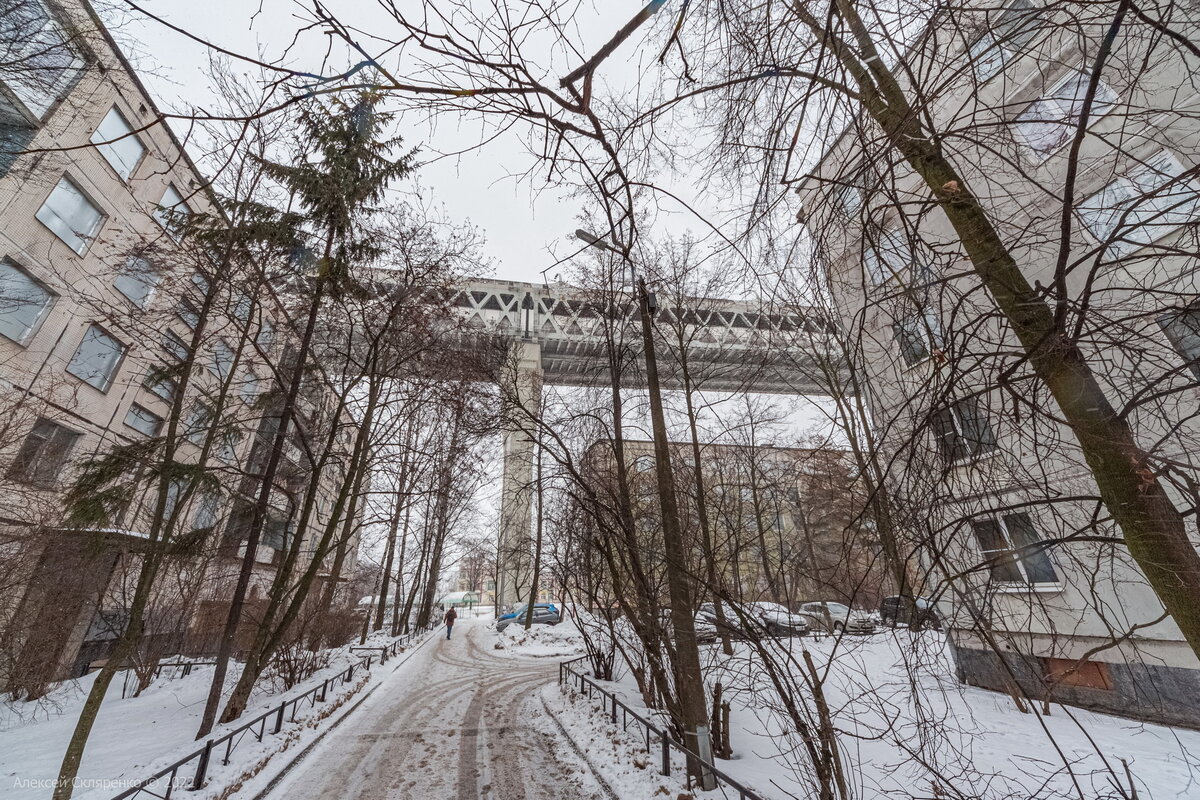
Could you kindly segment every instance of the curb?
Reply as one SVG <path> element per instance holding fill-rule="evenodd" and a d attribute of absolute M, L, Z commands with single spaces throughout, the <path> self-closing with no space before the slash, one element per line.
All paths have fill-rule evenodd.
<path fill-rule="evenodd" d="M 335 729 L 369 698 L 374 691 L 382 684 L 381 680 L 373 686 L 361 697 L 353 703 L 323 731 L 314 738 L 310 743 L 297 753 L 291 759 L 279 772 L 275 774 L 263 789 L 253 796 L 252 800 L 263 800 L 274 790 L 284 777 L 288 774 L 323 740 L 326 735 Z M 429 642 L 437 638 L 431 634 L 437 633 L 435 628 L 418 646 L 410 650 L 405 656 L 393 669 L 391 675 L 395 672 Z"/>

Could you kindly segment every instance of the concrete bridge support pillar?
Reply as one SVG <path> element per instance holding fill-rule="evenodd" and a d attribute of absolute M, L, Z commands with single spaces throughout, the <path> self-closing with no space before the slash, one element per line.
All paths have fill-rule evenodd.
<path fill-rule="evenodd" d="M 539 342 L 523 338 L 513 342 L 500 381 L 502 413 L 503 468 L 497 562 L 496 598 L 500 608 L 527 601 L 532 577 L 532 542 L 531 529 L 534 488 L 535 441 L 531 434 L 540 415 L 542 373 Z"/>

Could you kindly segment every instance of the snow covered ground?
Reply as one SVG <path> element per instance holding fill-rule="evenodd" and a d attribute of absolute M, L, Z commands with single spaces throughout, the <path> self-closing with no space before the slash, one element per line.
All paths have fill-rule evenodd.
<path fill-rule="evenodd" d="M 931 632 L 917 636 L 901 629 L 864 637 L 780 640 L 794 676 L 805 670 L 803 652 L 807 648 L 828 699 L 854 796 L 868 800 L 917 797 L 1022 798 L 1138 798 L 1142 800 L 1175 800 L 1200 796 L 1200 732 L 1163 727 L 1056 705 L 1044 716 L 1040 704 L 1023 714 L 1008 696 L 958 684 L 942 636 Z M 801 739 L 793 733 L 756 656 L 743 643 L 727 658 L 716 645 L 704 647 L 706 681 L 723 683 L 730 701 L 733 759 L 718 762 L 719 768 L 769 798 L 805 797 L 812 783 Z M 656 773 L 659 753 L 646 754 L 641 731 L 633 725 L 624 734 L 593 701 L 554 695 L 548 688 L 546 698 L 565 724 L 589 744 L 594 756 L 606 767 L 601 771 L 616 787 L 626 783 L 633 773 Z M 632 678 L 627 674 L 610 686 L 631 707 L 644 709 Z M 661 780 L 665 789 L 678 790 L 678 761 L 675 776 Z M 622 797 L 641 797 L 623 790 Z"/>
<path fill-rule="evenodd" d="M 117 676 L 107 693 L 87 747 L 79 775 L 76 797 L 97 800 L 110 798 L 200 747 L 195 738 L 212 674 L 212 666 L 200 666 L 185 678 L 160 677 L 137 697 L 121 698 L 122 675 Z M 43 800 L 49 796 L 66 746 L 94 675 L 62 683 L 47 697 L 35 703 L 0 703 L 0 795 L 9 800 Z M 257 772 L 271 756 L 307 743 L 319 734 L 324 719 L 337 714 L 365 688 L 392 671 L 392 661 L 380 668 L 377 662 L 369 673 L 359 672 L 350 683 L 337 682 L 330 689 L 326 703 L 300 706 L 295 723 L 287 722 L 278 736 L 266 735 L 260 743 L 247 734 L 233 752 L 229 765 L 221 764 L 223 752 L 214 755 L 208 783 L 203 791 L 188 794 L 197 800 L 214 797 L 249 772 Z M 292 690 L 281 692 L 264 679 L 241 720 L 215 730 L 213 737 L 242 724 L 289 697 L 298 695 L 360 659 L 344 648 L 333 652 L 329 665 Z M 226 686 L 232 688 L 240 668 L 233 664 Z M 194 762 L 180 774 L 189 783 L 195 770 Z"/>

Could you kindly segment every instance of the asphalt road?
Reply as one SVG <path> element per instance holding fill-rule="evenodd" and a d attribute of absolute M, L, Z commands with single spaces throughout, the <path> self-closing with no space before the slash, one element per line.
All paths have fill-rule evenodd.
<path fill-rule="evenodd" d="M 569 755 L 569 745 L 554 737 L 539 719 L 546 714 L 536 696 L 540 688 L 556 679 L 557 667 L 554 660 L 521 659 L 492 655 L 495 634 L 484 620 L 462 619 L 456 625 L 452 641 L 441 636 L 389 677 L 369 699 L 302 760 L 269 794 L 273 798 L 292 800 L 350 798 L 365 800 L 601 800 L 605 797 L 590 774 Z"/>

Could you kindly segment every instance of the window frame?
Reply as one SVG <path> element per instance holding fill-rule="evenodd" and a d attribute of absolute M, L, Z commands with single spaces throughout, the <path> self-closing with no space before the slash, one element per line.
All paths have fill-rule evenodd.
<path fill-rule="evenodd" d="M 9 465 L 5 473 L 8 478 L 23 484 L 43 489 L 55 489 L 60 483 L 61 474 L 70 461 L 71 454 L 84 434 L 47 417 L 39 417 L 22 440 L 18 451 Z M 45 450 L 62 433 L 60 456 L 52 476 L 38 478 L 37 469 Z M 27 452 L 27 445 L 39 427 L 44 425 L 53 428 L 48 435 L 43 437 L 33 452 Z"/>
<path fill-rule="evenodd" d="M 233 373 L 237 359 L 237 354 L 225 339 L 218 337 L 213 341 L 209 359 L 206 367 L 211 375 L 223 382 Z M 223 363 L 221 359 L 222 354 L 228 354 L 228 361 Z"/>
<path fill-rule="evenodd" d="M 1039 6 L 1029 0 L 1012 0 L 999 12 L 999 16 L 994 25 L 988 24 L 986 29 L 967 46 L 967 56 L 970 69 L 981 87 L 1005 72 L 1015 59 L 1024 54 L 1024 49 L 1037 34 L 1036 27 L 1027 32 L 1020 32 L 1021 23 L 1029 18 L 1030 13 L 1039 10 Z M 998 63 L 993 70 L 984 75 L 977 68 L 981 60 L 994 52 L 999 56 Z M 1022 41 L 1013 36 L 1014 32 L 1029 37 Z M 986 42 L 986 46 L 980 49 L 980 45 Z M 995 35 L 997 31 L 1001 32 L 1000 36 Z"/>
<path fill-rule="evenodd" d="M 129 346 L 125 344 L 105 327 L 96 323 L 89 323 L 83 334 L 75 351 L 65 369 L 66 373 L 85 384 L 90 386 L 103 393 L 107 393 L 112 387 L 129 350 Z M 102 386 L 98 386 L 85 377 L 72 370 L 83 348 L 85 342 L 92 331 L 98 331 L 100 335 L 117 344 L 119 348 L 116 358 L 111 362 L 111 366 L 106 375 Z"/>
<path fill-rule="evenodd" d="M 133 402 L 129 407 L 122 423 L 127 427 L 150 438 L 154 438 L 160 434 L 165 421 L 164 418 L 137 402 Z M 150 432 L 130 423 L 130 416 L 137 417 L 141 416 L 144 419 L 148 417 L 152 418 L 155 422 L 152 427 L 154 431 Z M 139 410 L 142 414 L 138 414 Z"/>
<path fill-rule="evenodd" d="M 998 588 L 1011 591 L 1024 589 L 1045 591 L 1062 587 L 1061 571 L 1049 552 L 1049 547 L 1034 548 L 1024 555 L 1019 554 L 1032 545 L 1047 541 L 1040 536 L 1032 516 L 1026 512 L 1010 512 L 985 516 L 970 522 L 976 546 L 985 561 L 994 561 L 988 567 L 988 582 Z M 1027 522 L 1031 531 L 1038 536 L 1037 542 L 1018 546 L 1010 528 L 1009 518 L 1023 517 Z M 1041 556 L 1054 576 L 1054 580 L 1030 581 L 1030 571 L 1026 564 L 1026 558 Z M 984 548 L 979 531 L 981 524 L 993 524 L 1001 539 L 1001 547 L 990 549 Z M 1012 580 L 995 577 L 994 570 L 1003 565 L 1011 566 L 1020 577 Z M 995 560 L 1005 554 L 1009 557 L 1007 561 Z"/>
<path fill-rule="evenodd" d="M 147 310 L 153 301 L 163 280 L 163 276 L 148 259 L 140 256 L 130 256 L 120 267 L 121 272 L 113 281 L 114 289 L 140 310 Z M 148 289 L 141 303 L 119 286 L 121 279 L 129 278 L 135 281 L 139 280 L 132 273 L 127 271 L 131 264 L 136 261 L 140 262 L 147 267 L 145 274 L 154 277 L 154 282 L 146 284 Z"/>
<path fill-rule="evenodd" d="M 183 233 L 177 230 L 172 224 L 172 216 L 177 213 L 189 218 L 194 212 L 184 196 L 173 181 L 169 181 L 164 189 L 163 193 L 155 208 L 153 215 L 161 228 L 175 241 L 179 241 Z M 164 202 L 168 199 L 167 195 L 173 191 L 179 202 L 168 205 Z"/>
<path fill-rule="evenodd" d="M 17 340 L 0 330 L 0 335 L 12 342 L 23 347 L 27 346 L 34 337 L 49 314 L 59 296 L 43 282 L 39 280 L 20 264 L 14 260 L 8 257 L 0 259 L 0 267 L 7 266 L 25 277 L 35 286 L 43 290 L 46 294 L 46 299 L 37 313 L 33 321 L 27 325 L 26 330 Z M 4 299 L 0 297 L 0 303 L 4 303 Z"/>
<path fill-rule="evenodd" d="M 1082 67 L 1071 67 L 1044 92 L 1024 105 L 1021 111 L 1012 118 L 1012 128 L 1014 136 L 1035 164 L 1043 164 L 1070 142 L 1078 125 L 1077 115 L 1071 114 L 1072 108 L 1066 109 L 1067 114 L 1061 114 L 1050 120 L 1027 120 L 1026 125 L 1030 122 L 1053 122 L 1063 132 L 1057 142 L 1049 148 L 1040 149 L 1033 144 L 1029 136 L 1021 132 L 1022 118 L 1027 116 L 1032 108 L 1038 104 L 1054 103 L 1061 113 L 1063 98 L 1056 95 L 1072 80 L 1082 78 L 1085 84 L 1090 83 L 1091 76 Z M 1098 83 L 1087 125 L 1088 128 L 1107 115 L 1119 98 L 1119 94 L 1101 77 Z M 1105 92 L 1110 99 L 1101 99 Z M 1082 103 L 1083 98 L 1075 98 L 1078 102 Z"/>
<path fill-rule="evenodd" d="M 1118 257 L 1126 257 L 1173 234 L 1185 225 L 1200 219 L 1200 174 L 1183 181 L 1179 178 L 1194 168 L 1185 166 L 1177 154 L 1169 148 L 1160 147 L 1144 158 L 1131 163 L 1129 167 L 1079 202 L 1073 210 L 1081 225 L 1095 241 Z M 1191 218 L 1168 224 L 1154 223 L 1152 218 L 1171 213 L 1181 213 L 1176 209 L 1178 202 L 1171 209 L 1159 210 L 1154 207 L 1155 201 L 1163 198 L 1162 189 L 1172 185 L 1181 190 L 1190 190 L 1192 197 Z M 1167 166 L 1179 170 L 1147 191 L 1140 190 L 1137 179 L 1144 180 L 1147 175 L 1158 175 L 1153 165 L 1161 157 Z M 1115 193 L 1122 191 L 1128 193 L 1127 199 L 1117 202 L 1110 208 L 1106 205 L 1092 205 L 1093 201 L 1111 191 Z M 1152 215 L 1150 219 L 1131 224 L 1129 212 L 1139 209 Z M 1133 238 L 1139 231 L 1149 231 L 1144 241 Z M 1104 224 L 1102 233 L 1097 230 L 1102 219 Z M 1112 238 L 1120 231 L 1124 232 L 1120 238 Z"/>
<path fill-rule="evenodd" d="M 89 140 L 103 159 L 113 171 L 124 183 L 128 184 L 139 166 L 143 163 L 149 151 L 146 145 L 134 131 L 128 118 L 115 103 L 100 121 Z M 114 161 L 124 166 L 124 160 L 110 154 L 116 152 L 116 143 L 130 139 L 140 147 L 140 153 L 135 161 L 127 167 L 127 172 L 123 172 Z M 114 113 L 127 130 L 120 137 L 102 136 L 100 132 L 101 128 Z"/>
<path fill-rule="evenodd" d="M 936 444 L 945 464 L 951 467 L 974 463 L 990 456 L 999 451 L 999 442 L 985 414 L 981 413 L 974 398 L 965 397 L 954 400 L 945 406 L 936 410 L 932 421 Z M 983 440 L 974 440 L 967 437 L 965 433 L 967 425 L 961 417 L 960 409 L 968 402 L 973 406 L 973 412 L 985 427 L 990 443 Z M 943 413 L 950 419 L 952 430 L 956 438 L 949 454 L 942 443 L 945 438 L 938 419 Z M 953 451 L 965 443 L 966 454 L 953 457 Z M 973 445 L 980 445 L 977 451 Z"/>
<path fill-rule="evenodd" d="M 891 324 L 893 339 L 897 346 L 906 370 L 935 359 L 935 353 L 944 350 L 944 336 L 939 317 L 929 308 L 914 310 Z M 913 361 L 907 357 L 903 335 L 918 337 L 925 352 L 923 356 Z M 906 326 L 910 322 L 914 323 L 912 328 Z"/>
<path fill-rule="evenodd" d="M 95 202 L 69 174 L 65 172 L 43 200 L 34 215 L 38 222 L 75 253 L 80 256 L 84 255 L 95 241 L 107 218 L 107 214 L 101 205 Z M 79 241 L 79 246 L 74 245 L 67 237 L 43 217 L 43 212 L 46 211 L 52 197 L 65 184 L 97 212 L 97 219 L 88 233 L 71 230 L 70 235 Z M 60 216 L 57 211 L 50 210 L 46 212 L 66 226 L 68 221 Z"/>
<path fill-rule="evenodd" d="M 13 30 L 21 35 L 21 41 L 13 40 L 17 51 L 12 59 L 14 63 L 35 58 L 39 53 L 44 56 L 58 48 L 71 57 L 66 67 L 61 70 L 61 76 L 46 86 L 32 85 L 19 77 L 7 81 L 9 92 L 26 111 L 40 124 L 45 121 L 79 80 L 87 65 L 84 56 L 71 44 L 66 27 L 57 12 L 43 0 L 28 0 L 41 8 L 45 21 L 35 30 Z M 39 74 L 45 74 L 47 70 L 35 67 Z M 56 41 L 48 41 L 52 36 Z"/>
<path fill-rule="evenodd" d="M 178 388 L 174 380 L 165 376 L 155 378 L 155 372 L 158 367 L 152 366 L 148 369 L 141 386 L 157 398 L 165 402 L 170 403 L 174 400 L 175 394 Z M 156 390 L 155 386 L 163 386 L 167 387 L 166 393 L 161 393 Z"/>
<path fill-rule="evenodd" d="M 1168 310 L 1157 315 L 1156 320 L 1172 349 L 1184 361 L 1184 367 L 1192 373 L 1196 381 L 1200 383 L 1200 296 L 1188 304 L 1186 308 Z M 1194 353 L 1187 352 L 1184 335 L 1195 338 L 1197 345 Z M 1188 327 L 1186 334 L 1181 334 L 1176 326 Z"/>
<path fill-rule="evenodd" d="M 163 332 L 162 339 L 162 347 L 172 358 L 181 363 L 187 360 L 189 353 L 189 345 L 185 340 L 172 330 L 168 328 Z M 177 344 L 179 349 L 176 349 Z"/>

